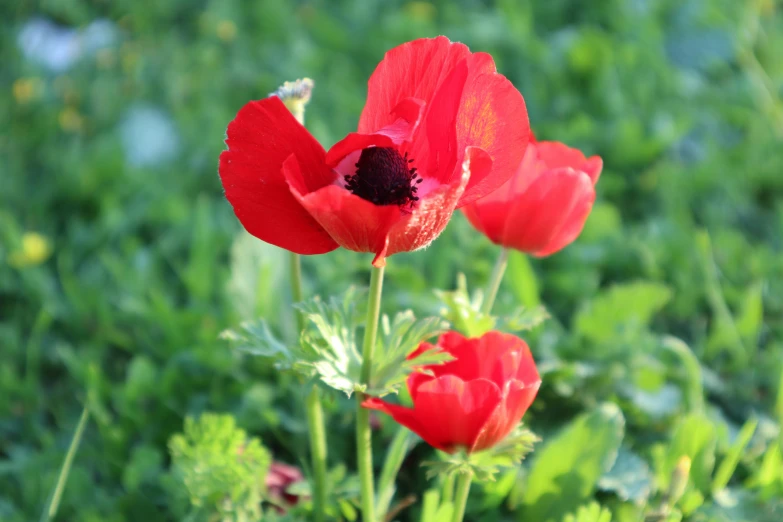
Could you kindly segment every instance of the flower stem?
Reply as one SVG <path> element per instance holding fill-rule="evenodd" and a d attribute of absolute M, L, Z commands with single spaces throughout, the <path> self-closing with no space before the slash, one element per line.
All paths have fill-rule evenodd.
<path fill-rule="evenodd" d="M 460 474 L 457 481 L 457 485 L 452 522 L 462 522 L 467 504 L 467 501 L 473 475 L 472 471 L 468 471 Z"/>
<path fill-rule="evenodd" d="M 302 279 L 302 272 L 300 255 L 289 251 L 291 295 L 293 303 L 298 303 L 303 301 Z M 296 309 L 295 315 L 297 331 L 300 332 L 305 328 L 305 319 L 301 312 Z"/>
<path fill-rule="evenodd" d="M 360 482 L 362 518 L 363 522 L 376 522 L 374 511 L 374 494 L 371 431 L 369 420 L 369 411 L 361 406 L 366 394 L 360 392 L 356 394 L 357 404 L 356 434 L 358 467 Z M 364 335 L 361 371 L 360 375 L 361 383 L 366 385 L 370 383 L 372 368 L 372 360 L 378 328 L 383 281 L 384 267 L 372 269 L 367 312 Z"/>
<path fill-rule="evenodd" d="M 309 427 L 310 448 L 313 472 L 313 489 L 314 521 L 323 522 L 325 518 L 326 494 L 326 460 L 327 452 L 325 431 L 320 391 L 314 384 L 306 400 L 307 420 Z"/>
<path fill-rule="evenodd" d="M 326 439 L 320 391 L 314 384 L 306 399 L 306 413 L 309 429 L 309 433 L 313 479 L 313 493 L 314 521 L 319 522 L 325 521 L 326 491 L 326 468 L 327 452 Z M 295 303 L 303 301 L 301 260 L 300 255 L 290 252 L 290 278 L 292 299 Z M 305 326 L 305 318 L 300 311 L 296 309 L 295 314 L 297 332 L 301 333 Z"/>
<path fill-rule="evenodd" d="M 500 253 L 495 265 L 486 289 L 483 304 L 482 302 L 481 312 L 485 314 L 489 314 L 492 308 L 498 292 L 508 261 L 509 250 L 507 248 L 503 248 Z"/>

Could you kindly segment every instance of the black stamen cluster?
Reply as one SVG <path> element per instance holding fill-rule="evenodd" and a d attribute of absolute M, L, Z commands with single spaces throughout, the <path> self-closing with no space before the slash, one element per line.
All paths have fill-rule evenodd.
<path fill-rule="evenodd" d="M 357 171 L 352 175 L 345 175 L 346 188 L 354 194 L 377 205 L 393 205 L 406 206 L 418 200 L 417 191 L 417 185 L 424 180 L 416 173 L 416 168 L 409 168 L 409 164 L 414 161 L 408 158 L 407 151 L 403 157 L 395 148 L 377 147 L 372 147 L 363 150 L 356 165 Z"/>

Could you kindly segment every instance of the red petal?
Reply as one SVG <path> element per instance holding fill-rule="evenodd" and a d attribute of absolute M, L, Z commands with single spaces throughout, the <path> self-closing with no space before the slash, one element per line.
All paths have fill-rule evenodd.
<path fill-rule="evenodd" d="M 486 151 L 492 159 L 492 169 L 480 176 L 472 174 L 470 181 L 458 205 L 462 206 L 483 197 L 498 188 L 511 178 L 520 164 L 529 140 L 530 130 L 527 112 L 523 97 L 515 87 L 503 76 L 494 71 L 494 65 L 487 55 L 478 54 L 471 57 L 471 71 L 465 84 L 457 120 L 457 143 L 458 151 L 470 146 L 478 147 Z"/>
<path fill-rule="evenodd" d="M 466 382 L 455 376 L 447 375 L 420 385 L 413 409 L 393 405 L 377 399 L 366 400 L 363 406 L 379 410 L 389 414 L 398 422 L 416 433 L 432 446 L 450 453 L 461 447 L 471 448 L 489 417 L 497 407 L 501 399 L 501 392 L 494 383 L 481 379 Z"/>
<path fill-rule="evenodd" d="M 358 252 L 371 252 L 382 256 L 386 249 L 389 230 L 401 217 L 401 211 L 397 205 L 378 206 L 355 195 L 336 185 L 330 185 L 305 195 L 300 191 L 299 169 L 294 157 L 283 165 L 283 171 L 288 181 L 293 195 L 340 246 Z"/>
<path fill-rule="evenodd" d="M 588 160 L 580 150 L 573 148 L 559 142 L 544 141 L 537 143 L 536 146 L 539 156 L 549 169 L 564 167 L 569 167 L 575 170 L 584 172 L 588 174 L 594 184 L 597 183 L 603 165 L 601 157 L 593 156 Z"/>
<path fill-rule="evenodd" d="M 277 97 L 247 103 L 228 126 L 226 142 L 228 149 L 220 155 L 219 173 L 226 195 L 240 221 L 249 233 L 267 242 L 300 254 L 319 254 L 334 250 L 338 245 L 329 235 L 292 196 L 281 170 L 283 162 L 293 153 L 304 169 L 303 184 L 312 191 L 332 182 L 334 175 L 324 162 L 325 156 L 323 148 L 296 120 Z"/>
<path fill-rule="evenodd" d="M 530 357 L 530 352 L 526 343 L 514 335 L 491 331 L 478 338 L 466 339 L 455 332 L 449 332 L 441 336 L 437 345 L 445 351 L 453 356 L 454 360 L 427 368 L 436 376 L 440 376 L 449 374 L 457 376 L 464 380 L 482 378 L 490 380 L 502 389 L 509 380 L 517 377 L 518 369 L 523 360 Z"/>
<path fill-rule="evenodd" d="M 448 185 L 443 186 L 423 196 L 417 207 L 409 214 L 399 221 L 390 229 L 388 247 L 385 252 L 377 254 L 373 264 L 380 267 L 384 262 L 384 257 L 400 252 L 412 251 L 425 247 L 436 238 L 445 228 L 449 221 L 469 179 L 473 172 L 482 172 L 490 167 L 491 163 L 485 152 L 479 149 L 469 148 L 462 170 L 462 176 Z"/>
<path fill-rule="evenodd" d="M 505 246 L 538 256 L 549 255 L 564 247 L 574 240 L 581 231 L 592 207 L 595 197 L 595 192 L 592 182 L 587 174 L 567 168 L 561 168 L 541 174 L 530 186 L 521 197 L 516 200 L 506 216 L 506 226 L 501 242 Z"/>
<path fill-rule="evenodd" d="M 334 169 L 350 153 L 374 146 L 379 147 L 394 147 L 395 145 L 392 138 L 384 134 L 371 134 L 349 133 L 346 137 L 334 144 L 330 149 L 326 155 L 326 164 Z"/>
<path fill-rule="evenodd" d="M 415 409 L 393 404 L 377 398 L 369 398 L 362 402 L 362 407 L 383 412 L 391 416 L 395 421 L 411 430 L 429 443 L 432 438 L 428 429 L 431 424 L 421 422 L 418 413 Z"/>
<path fill-rule="evenodd" d="M 433 39 L 420 39 L 405 43 L 388 51 L 373 73 L 368 83 L 368 94 L 366 103 L 359 122 L 358 131 L 365 134 L 374 133 L 395 121 L 397 117 L 393 112 L 400 102 L 407 98 L 415 98 L 428 104 L 432 101 L 439 86 L 459 61 L 470 55 L 468 48 L 462 44 L 452 43 L 444 35 Z"/>
<path fill-rule="evenodd" d="M 519 381 L 512 381 L 507 384 L 504 398 L 486 422 L 482 431 L 469 451 L 480 451 L 491 447 L 504 439 L 517 425 L 533 401 L 540 385 L 540 381 L 530 385 L 525 384 Z"/>

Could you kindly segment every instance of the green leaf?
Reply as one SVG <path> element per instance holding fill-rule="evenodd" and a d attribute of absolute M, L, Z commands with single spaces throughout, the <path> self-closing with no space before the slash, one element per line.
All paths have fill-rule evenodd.
<path fill-rule="evenodd" d="M 380 338 L 376 346 L 376 353 L 373 369 L 373 379 L 366 393 L 377 396 L 381 396 L 391 393 L 396 393 L 399 387 L 416 367 L 443 363 L 454 358 L 447 353 L 437 350 L 429 350 L 412 359 L 407 359 L 408 355 L 412 352 L 424 341 L 444 333 L 448 328 L 448 324 L 441 319 L 433 317 L 417 320 L 411 310 L 395 314 L 394 320 L 390 322 L 388 316 L 384 315 L 381 320 L 381 329 Z"/>
<path fill-rule="evenodd" d="M 763 285 L 759 282 L 748 287 L 745 293 L 738 316 L 736 320 L 736 326 L 739 333 L 748 347 L 756 347 L 764 319 L 763 300 Z"/>
<path fill-rule="evenodd" d="M 719 491 L 727 486 L 738 464 L 744 450 L 755 432 L 758 425 L 758 418 L 751 418 L 744 424 L 726 455 L 720 464 L 715 475 L 712 486 L 713 493 Z"/>
<path fill-rule="evenodd" d="M 715 452 L 717 440 L 717 431 L 715 425 L 704 413 L 691 413 L 681 419 L 675 429 L 673 438 L 666 451 L 666 456 L 657 472 L 658 483 L 664 490 L 668 485 L 680 458 L 687 455 L 691 460 L 690 475 L 692 483 L 701 493 L 710 493 L 712 482 L 712 473 L 715 462 Z"/>
<path fill-rule="evenodd" d="M 562 518 L 563 522 L 611 522 L 612 516 L 611 512 L 596 502 L 591 502 L 591 503 L 581 506 L 574 513 L 570 513 Z"/>
<path fill-rule="evenodd" d="M 520 520 L 534 520 L 542 522 L 561 519 L 565 514 L 574 510 L 593 494 L 602 475 L 612 468 L 624 436 L 624 418 L 617 405 L 606 403 L 587 413 L 580 415 L 553 438 L 537 453 L 529 474 L 523 501 L 524 507 Z"/>
<path fill-rule="evenodd" d="M 504 331 L 515 331 L 513 332 L 528 331 L 534 329 L 546 320 L 550 318 L 549 312 L 542 306 L 538 306 L 528 309 L 523 307 L 516 309 L 511 315 L 505 316 L 500 318 L 500 323 L 497 328 Z"/>
<path fill-rule="evenodd" d="M 574 327 L 577 333 L 595 343 L 607 342 L 621 335 L 635 334 L 647 328 L 654 314 L 664 307 L 673 294 L 667 285 L 652 282 L 638 281 L 636 282 L 615 285 L 603 292 L 579 310 L 574 321 Z"/>
<path fill-rule="evenodd" d="M 172 464 L 171 485 L 175 488 L 173 497 L 186 497 L 189 501 L 191 513 L 204 513 L 218 517 L 229 513 L 246 516 L 255 519 L 260 518 L 260 504 L 266 474 L 271 463 L 271 455 L 257 438 L 248 437 L 245 431 L 237 427 L 232 416 L 205 412 L 197 419 L 189 417 L 185 420 L 184 433 L 172 436 L 169 442 Z"/>
<path fill-rule="evenodd" d="M 284 250 L 259 240 L 243 230 L 234 240 L 231 246 L 230 263 L 230 276 L 226 288 L 229 301 L 241 319 L 247 321 L 257 317 L 268 317 L 279 313 L 280 307 L 279 297 L 282 284 L 286 279 L 285 270 L 286 264 L 285 260 L 288 253 Z"/>
<path fill-rule="evenodd" d="M 243 322 L 238 329 L 228 329 L 221 332 L 219 338 L 226 341 L 238 350 L 256 356 L 271 358 L 284 367 L 290 366 L 293 359 L 290 349 L 281 341 L 276 338 L 263 318 L 252 321 Z"/>
<path fill-rule="evenodd" d="M 421 465 L 428 468 L 426 475 L 428 479 L 438 476 L 447 477 L 460 473 L 471 472 L 476 482 L 494 481 L 497 473 L 503 468 L 508 468 L 519 464 L 533 449 L 533 445 L 540 439 L 520 423 L 514 431 L 502 441 L 493 447 L 486 450 L 468 455 L 460 452 L 450 455 L 439 461 L 424 461 Z"/>
<path fill-rule="evenodd" d="M 642 458 L 625 446 L 622 446 L 612 468 L 600 478 L 598 485 L 602 490 L 613 491 L 622 501 L 631 501 L 638 504 L 643 504 L 650 496 L 652 489 L 653 478 L 650 468 Z"/>
<path fill-rule="evenodd" d="M 688 519 L 697 522 L 779 522 L 783 517 L 783 501 L 779 497 L 764 501 L 752 492 L 746 490 L 732 489 L 724 489 L 714 497 L 714 502 L 705 503 Z"/>
<path fill-rule="evenodd" d="M 480 311 L 482 296 L 478 292 L 472 299 L 468 292 L 466 279 L 464 274 L 458 274 L 457 289 L 453 291 L 434 290 L 436 294 L 445 306 L 442 312 L 443 317 L 452 324 L 454 329 L 469 337 L 477 337 L 495 328 L 495 320 L 492 316 L 484 314 Z"/>
<path fill-rule="evenodd" d="M 358 336 L 357 331 L 363 317 L 364 291 L 352 286 L 340 296 L 331 297 L 327 303 L 317 296 L 296 306 L 309 322 L 309 327 L 301 333 L 300 346 L 295 357 L 294 367 L 312 368 L 325 384 L 350 396 L 353 392 L 365 390 L 360 378 L 361 358 L 357 343 Z"/>

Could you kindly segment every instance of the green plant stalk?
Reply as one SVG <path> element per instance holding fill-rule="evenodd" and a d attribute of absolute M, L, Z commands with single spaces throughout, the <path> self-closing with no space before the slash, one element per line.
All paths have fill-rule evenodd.
<path fill-rule="evenodd" d="M 400 426 L 397 431 L 393 440 L 388 450 L 380 476 L 378 484 L 378 496 L 376 508 L 379 517 L 385 517 L 388 512 L 391 501 L 395 491 L 394 482 L 397 474 L 401 466 L 410 445 L 410 432 L 407 428 Z"/>
<path fill-rule="evenodd" d="M 441 492 L 442 502 L 443 504 L 448 503 L 453 501 L 454 495 L 454 482 L 455 482 L 453 474 L 449 474 L 444 480 L 442 485 Z"/>
<path fill-rule="evenodd" d="M 326 438 L 320 389 L 314 384 L 306 399 L 306 410 L 309 433 L 312 466 L 313 472 L 313 491 L 314 521 L 319 522 L 325 521 L 325 509 L 327 501 L 326 494 L 326 482 L 327 478 L 326 467 L 327 450 L 326 445 Z"/>
<path fill-rule="evenodd" d="M 508 263 L 509 250 L 506 248 L 502 248 L 495 265 L 487 286 L 481 308 L 481 312 L 488 315 L 493 307 L 500 285 Z"/>
<path fill-rule="evenodd" d="M 457 480 L 457 485 L 454 503 L 454 510 L 452 518 L 452 522 L 462 522 L 466 508 L 469 492 L 471 485 L 473 474 L 471 471 L 467 471 L 460 474 Z"/>
<path fill-rule="evenodd" d="M 80 444 L 89 416 L 89 410 L 86 405 L 83 410 L 73 436 L 61 468 L 59 476 L 49 502 L 40 519 L 41 522 L 46 522 L 52 520 L 57 513 L 64 488 L 77 450 Z"/>
<path fill-rule="evenodd" d="M 311 456 L 311 460 L 313 479 L 313 496 L 314 518 L 315 522 L 324 522 L 325 518 L 326 496 L 326 470 L 327 450 L 323 411 L 319 388 L 314 384 L 305 401 Z M 290 278 L 292 299 L 295 303 L 303 301 L 301 260 L 300 255 L 290 252 Z M 296 309 L 295 316 L 297 332 L 301 333 L 305 327 L 305 319 L 302 313 Z"/>
<path fill-rule="evenodd" d="M 362 518 L 363 522 L 377 522 L 374 511 L 374 493 L 371 433 L 369 418 L 370 411 L 361 406 L 366 394 L 357 391 L 356 396 L 357 411 L 356 428 L 357 456 L 360 485 Z M 383 282 L 384 267 L 372 269 L 364 336 L 362 356 L 362 363 L 360 376 L 361 384 L 368 385 L 371 379 L 373 354 L 377 335 Z"/>

